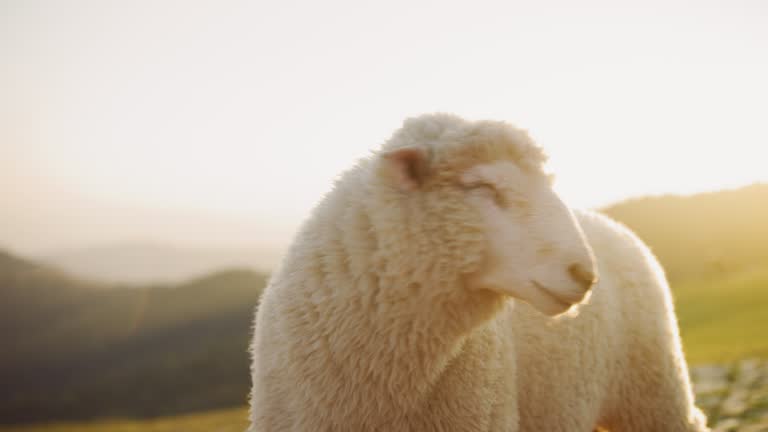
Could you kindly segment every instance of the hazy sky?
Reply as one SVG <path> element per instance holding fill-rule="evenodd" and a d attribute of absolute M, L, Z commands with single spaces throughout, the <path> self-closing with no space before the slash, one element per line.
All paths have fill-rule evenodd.
<path fill-rule="evenodd" d="M 528 129 L 548 152 L 564 199 L 577 206 L 597 206 L 635 195 L 696 192 L 768 180 L 768 3 L 761 1 L 392 1 L 60 1 L 0 1 L 0 212 L 16 212 L 15 223 L 23 227 L 26 217 L 21 208 L 40 214 L 63 212 L 76 219 L 81 202 L 136 208 L 208 213 L 257 220 L 263 226 L 291 230 L 321 196 L 337 173 L 383 142 L 407 115 L 446 110 L 472 118 L 504 119 Z M 16 243 L 25 239 L 16 228 Z"/>

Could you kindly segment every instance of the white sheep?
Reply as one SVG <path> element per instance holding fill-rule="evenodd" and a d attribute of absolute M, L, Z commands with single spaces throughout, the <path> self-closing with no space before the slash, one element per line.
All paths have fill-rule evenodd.
<path fill-rule="evenodd" d="M 542 167 L 545 157 L 525 132 L 500 122 L 471 122 L 440 113 L 411 119 L 375 154 L 344 174 L 307 220 L 265 292 L 257 314 L 252 349 L 251 432 L 298 431 L 504 431 L 589 432 L 598 427 L 616 431 L 706 431 L 704 416 L 694 406 L 670 296 L 662 271 L 646 247 L 626 229 L 596 214 L 571 212 L 555 194 Z"/>

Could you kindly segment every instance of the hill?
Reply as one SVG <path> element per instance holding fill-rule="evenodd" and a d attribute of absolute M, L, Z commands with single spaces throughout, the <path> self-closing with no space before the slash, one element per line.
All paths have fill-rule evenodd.
<path fill-rule="evenodd" d="M 247 348 L 253 312 L 266 280 L 265 276 L 248 270 L 225 271 L 174 286 L 150 286 L 117 291 L 110 286 L 81 282 L 62 273 L 3 253 L 0 257 L 0 330 L 4 346 L 0 364 L 0 424 L 55 419 L 83 419 L 104 416 L 148 417 L 244 404 L 248 389 L 248 359 Z"/>
<path fill-rule="evenodd" d="M 161 279 L 178 281 L 176 275 L 166 279 L 163 267 L 167 265 L 173 271 L 179 263 L 185 263 L 187 253 L 192 258 L 186 266 L 191 266 L 193 272 L 181 274 L 182 278 L 198 276 L 211 269 L 211 264 L 218 267 L 236 265 L 244 260 L 248 267 L 255 265 L 260 269 L 270 269 L 278 261 L 284 245 L 288 242 L 295 227 L 300 221 L 296 216 L 272 217 L 261 212 L 237 214 L 162 206 L 123 205 L 67 190 L 60 183 L 47 181 L 41 178 L 15 178 L 13 171 L 0 173 L 0 193 L 2 198 L 0 214 L 0 249 L 8 249 L 28 258 L 52 263 L 89 278 L 127 281 L 146 283 L 148 279 L 136 279 L 144 269 L 160 275 Z M 135 255 L 135 249 L 142 249 L 150 256 L 156 255 L 160 260 L 155 268 L 136 266 L 137 274 L 131 274 L 124 269 L 143 262 L 144 255 Z M 105 270 L 93 266 L 109 265 Z M 234 253 L 238 262 L 230 260 Z M 127 256 L 131 260 L 123 261 L 122 256 Z M 118 264 L 113 267 L 110 263 L 116 260 Z M 202 262 L 205 268 L 198 266 Z"/>
<path fill-rule="evenodd" d="M 601 210 L 605 213 L 628 226 L 649 244 L 664 266 L 672 282 L 686 278 L 728 274 L 755 267 L 765 267 L 768 263 L 768 184 L 756 184 L 742 188 L 687 196 L 667 196 L 639 198 L 620 203 Z"/>
<path fill-rule="evenodd" d="M 768 328 L 768 266 L 758 268 L 729 272 L 712 277 L 686 279 L 672 282 L 672 288 L 675 299 L 676 309 L 686 356 L 690 363 L 695 364 L 729 361 L 753 357 L 768 358 L 768 338 L 765 333 Z"/>
<path fill-rule="evenodd" d="M 69 273 L 91 280 L 106 282 L 118 282 L 134 284 L 169 283 L 176 283 L 213 272 L 223 268 L 241 268 L 262 271 L 274 268 L 278 262 L 281 255 L 277 247 L 247 248 L 200 248 L 171 246 L 163 244 L 141 243 L 126 243 L 87 248 L 64 250 L 47 254 L 39 258 L 41 262 L 57 267 Z"/>
<path fill-rule="evenodd" d="M 756 184 L 744 188 L 707 193 L 690 196 L 666 196 L 635 199 L 604 209 L 605 213 L 627 225 L 647 242 L 666 270 L 674 296 L 686 354 L 690 362 L 696 363 L 732 360 L 749 356 L 768 357 L 768 339 L 765 332 L 768 327 L 768 184 Z"/>

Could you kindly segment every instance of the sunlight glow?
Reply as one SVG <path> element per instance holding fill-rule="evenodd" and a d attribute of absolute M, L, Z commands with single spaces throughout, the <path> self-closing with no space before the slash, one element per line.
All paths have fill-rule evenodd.
<path fill-rule="evenodd" d="M 636 2 L 629 8 L 610 2 L 440 2 L 243 2 L 237 1 L 133 2 L 83 1 L 5 2 L 0 33 L 0 113 L 6 121 L 0 128 L 0 192 L 9 207 L 37 192 L 39 201 L 60 193 L 73 193 L 114 205 L 196 210 L 242 217 L 256 215 L 267 224 L 294 227 L 329 187 L 333 177 L 383 142 L 405 117 L 431 111 L 449 111 L 472 118 L 504 119 L 530 130 L 551 156 L 551 165 L 565 199 L 578 206 L 598 206 L 637 195 L 696 192 L 767 180 L 765 115 L 768 111 L 768 29 L 764 2 Z"/>

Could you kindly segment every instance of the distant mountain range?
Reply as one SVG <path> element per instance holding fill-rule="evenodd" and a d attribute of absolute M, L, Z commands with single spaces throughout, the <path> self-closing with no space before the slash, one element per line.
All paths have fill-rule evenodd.
<path fill-rule="evenodd" d="M 299 220 L 296 216 L 272 217 L 265 213 L 233 214 L 218 212 L 112 203 L 68 191 L 54 184 L 40 183 L 32 177 L 12 182 L 0 182 L 0 249 L 11 250 L 27 258 L 55 265 L 76 275 L 95 280 L 134 283 L 179 282 L 220 268 L 238 266 L 268 271 L 275 267 Z"/>
<path fill-rule="evenodd" d="M 39 261 L 86 279 L 104 282 L 116 282 L 129 284 L 176 283 L 213 272 L 223 268 L 243 268 L 258 271 L 270 271 L 277 265 L 281 256 L 281 251 L 276 248 L 258 248 L 203 249 L 176 247 L 157 244 L 136 244 L 115 245 L 64 251 L 40 257 Z"/>

